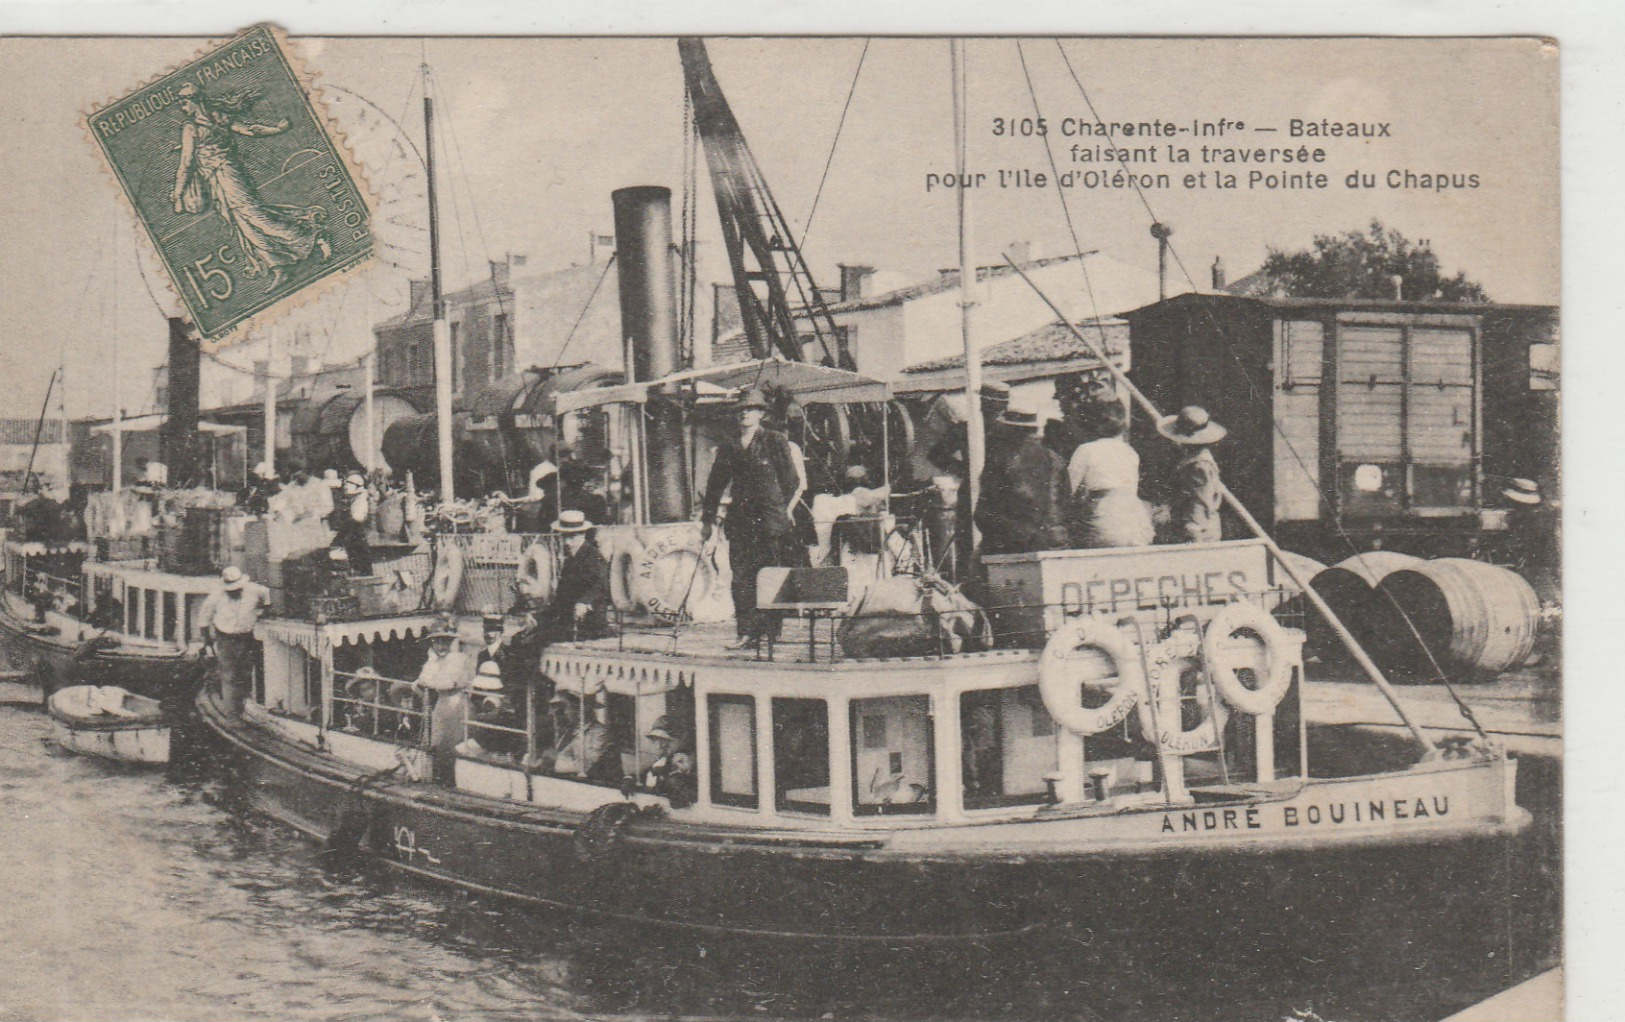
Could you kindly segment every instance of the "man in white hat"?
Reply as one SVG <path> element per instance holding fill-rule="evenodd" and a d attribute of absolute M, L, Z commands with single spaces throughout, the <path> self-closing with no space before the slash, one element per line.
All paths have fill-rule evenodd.
<path fill-rule="evenodd" d="M 1185 454 L 1174 470 L 1171 489 L 1169 528 L 1172 542 L 1183 543 L 1217 542 L 1223 538 L 1221 512 L 1223 485 L 1212 447 L 1227 435 L 1227 430 L 1210 416 L 1203 407 L 1186 406 L 1176 415 L 1165 416 L 1158 422 L 1157 429 L 1166 438 L 1185 448 Z"/>
<path fill-rule="evenodd" d="M 561 536 L 566 559 L 560 570 L 552 601 L 538 618 L 547 642 L 572 641 L 600 637 L 608 633 L 608 611 L 610 600 L 607 563 L 596 542 L 595 526 L 580 509 L 565 509 L 553 524 L 553 532 Z"/>
<path fill-rule="evenodd" d="M 240 718 L 258 648 L 253 632 L 261 611 L 269 602 L 269 589 L 247 578 L 239 567 L 229 566 L 222 571 L 220 588 L 205 598 L 197 618 L 198 629 L 206 648 L 212 648 L 218 664 L 222 699 L 229 717 Z"/>
<path fill-rule="evenodd" d="M 996 422 L 1005 430 L 1005 440 L 983 468 L 976 519 L 986 553 L 1018 553 L 1063 548 L 1067 545 L 1066 512 L 1070 493 L 1065 462 L 1038 440 L 1041 424 L 1036 409 L 1012 403 Z"/>
<path fill-rule="evenodd" d="M 449 786 L 455 783 L 455 749 L 465 739 L 466 692 L 474 672 L 472 659 L 458 650 L 459 634 L 453 627 L 445 627 L 430 633 L 428 655 L 416 683 L 433 701 L 429 711 L 430 745 L 434 781 Z"/>

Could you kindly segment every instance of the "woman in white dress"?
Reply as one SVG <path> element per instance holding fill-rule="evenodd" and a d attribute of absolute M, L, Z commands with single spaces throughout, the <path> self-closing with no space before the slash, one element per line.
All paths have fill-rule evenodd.
<path fill-rule="evenodd" d="M 1069 533 L 1074 548 L 1144 546 L 1153 543 L 1154 527 L 1148 507 L 1138 494 L 1140 467 L 1139 456 L 1123 437 L 1127 424 L 1127 411 L 1119 400 L 1096 402 L 1087 421 L 1089 439 L 1077 446 L 1068 464 L 1068 475 L 1072 493 Z"/>

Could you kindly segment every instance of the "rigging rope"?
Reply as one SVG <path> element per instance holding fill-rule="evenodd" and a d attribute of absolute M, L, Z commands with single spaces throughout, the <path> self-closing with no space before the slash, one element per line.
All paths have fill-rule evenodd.
<path fill-rule="evenodd" d="M 826 160 L 802 234 L 797 247 L 804 249 L 833 160 L 855 92 L 869 46 L 872 40 L 866 38 L 860 55 Z"/>
<path fill-rule="evenodd" d="M 562 364 L 564 355 L 591 306 L 603 283 L 611 267 L 615 264 L 617 253 L 612 253 L 593 288 L 565 339 L 553 364 L 555 369 Z"/>

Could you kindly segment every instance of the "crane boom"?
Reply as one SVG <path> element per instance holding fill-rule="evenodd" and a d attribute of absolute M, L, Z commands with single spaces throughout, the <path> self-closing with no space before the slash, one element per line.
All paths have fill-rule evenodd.
<path fill-rule="evenodd" d="M 837 345 L 834 321 L 713 72 L 703 40 L 683 37 L 677 43 L 693 108 L 695 129 L 704 147 L 740 307 L 741 319 L 753 358 L 768 358 L 775 352 L 794 362 L 806 360 L 796 316 L 808 321 L 828 363 L 850 368 L 850 355 Z"/>

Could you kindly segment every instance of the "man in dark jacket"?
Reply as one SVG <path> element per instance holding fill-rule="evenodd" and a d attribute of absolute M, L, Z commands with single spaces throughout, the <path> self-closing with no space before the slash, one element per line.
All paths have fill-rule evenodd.
<path fill-rule="evenodd" d="M 731 493 L 727 533 L 738 639 L 730 648 L 757 644 L 763 637 L 777 637 L 780 621 L 779 614 L 756 610 L 758 571 L 766 566 L 792 566 L 797 563 L 793 550 L 793 509 L 801 495 L 802 483 L 787 436 L 761 425 L 767 403 L 761 390 L 751 389 L 742 394 L 737 406 L 740 428 L 738 439 L 720 448 L 710 471 L 702 505 L 702 539 L 710 540 L 724 491 Z"/>
<path fill-rule="evenodd" d="M 982 534 L 984 554 L 1017 553 L 1067 547 L 1065 516 L 1069 496 L 1066 463 L 1037 439 L 1040 426 L 1036 412 L 1011 408 L 997 421 L 1006 431 L 1006 438 L 988 458 L 982 475 L 976 523 Z"/>
<path fill-rule="evenodd" d="M 595 526 L 580 510 L 569 509 L 561 512 L 558 520 L 553 523 L 553 531 L 563 536 L 566 559 L 561 569 L 552 601 L 540 617 L 540 624 L 548 642 L 581 640 L 600 637 L 608 633 L 608 611 L 610 600 L 607 563 L 596 543 Z"/>

